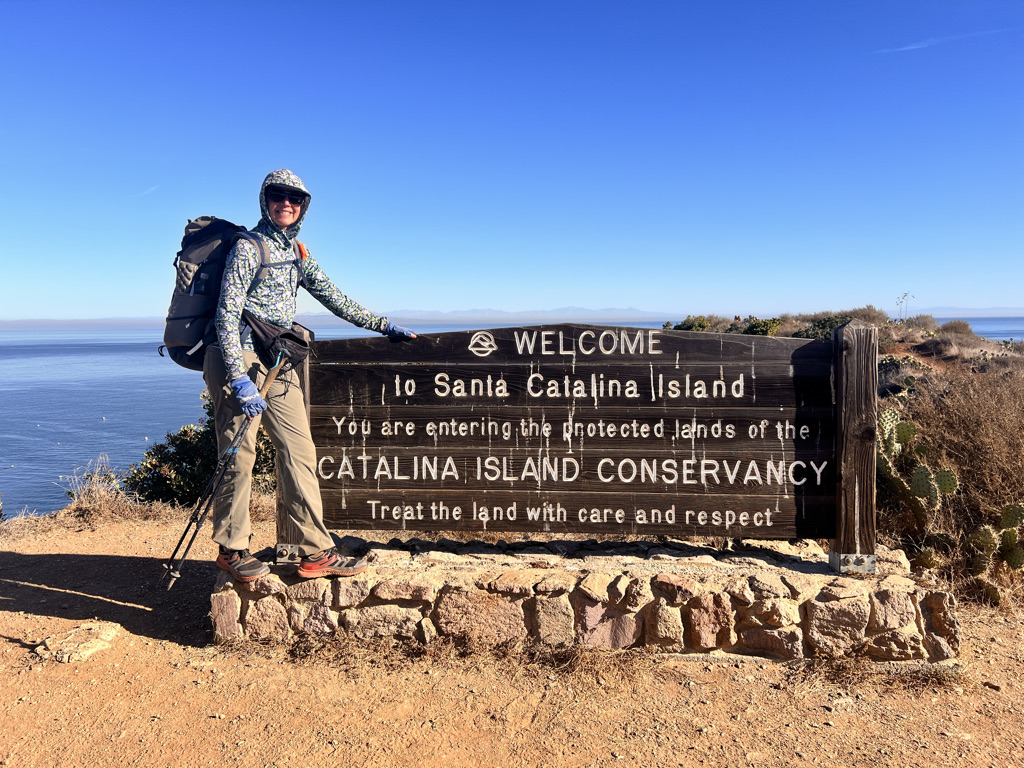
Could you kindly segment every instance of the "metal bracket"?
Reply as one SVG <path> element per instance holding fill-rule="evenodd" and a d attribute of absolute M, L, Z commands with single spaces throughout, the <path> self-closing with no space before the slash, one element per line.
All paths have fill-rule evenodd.
<path fill-rule="evenodd" d="M 288 564 L 299 564 L 300 560 L 300 556 L 297 545 L 278 543 L 275 548 L 275 564 L 279 565 Z"/>
<path fill-rule="evenodd" d="M 852 554 L 844 554 L 831 550 L 829 552 L 829 564 L 832 569 L 841 574 L 853 573 L 866 574 L 876 574 L 876 555 Z"/>

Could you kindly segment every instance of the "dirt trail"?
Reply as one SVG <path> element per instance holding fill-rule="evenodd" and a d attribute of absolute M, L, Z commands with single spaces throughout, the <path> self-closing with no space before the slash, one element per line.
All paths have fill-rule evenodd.
<path fill-rule="evenodd" d="M 215 576 L 212 545 L 203 540 L 179 583 L 168 593 L 157 581 L 161 560 L 174 545 L 182 524 L 118 522 L 94 530 L 53 531 L 0 544 L 0 766 L 307 766 L 314 762 L 350 766 L 804 766 L 935 766 L 938 759 L 959 766 L 1024 766 L 1024 622 L 1014 613 L 972 608 L 960 612 L 965 636 L 962 672 L 926 675 L 862 664 L 802 670 L 764 660 L 719 656 L 658 656 L 591 653 L 565 667 L 481 654 L 460 658 L 448 652 L 412 657 L 392 647 L 350 648 L 333 667 L 291 662 L 283 649 L 260 648 L 226 651 L 209 646 L 208 598 Z M 42 661 L 32 650 L 43 638 L 65 632 L 95 617 L 123 627 L 110 648 L 79 662 Z M 256 540 L 271 540 L 265 525 Z"/>

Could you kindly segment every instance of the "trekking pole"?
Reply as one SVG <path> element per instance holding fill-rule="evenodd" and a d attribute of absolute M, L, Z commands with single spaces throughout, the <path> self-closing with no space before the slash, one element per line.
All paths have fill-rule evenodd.
<path fill-rule="evenodd" d="M 237 458 L 237 452 L 254 418 L 249 415 L 243 423 L 227 448 L 219 458 L 214 473 L 202 495 L 196 503 L 185 529 L 168 561 L 164 563 L 164 570 L 160 580 L 169 575 L 168 592 L 180 576 L 182 567 L 204 522 L 227 472 L 232 468 Z M 286 350 L 281 350 L 274 366 L 269 372 L 263 386 L 260 391 L 260 396 L 265 399 L 270 388 L 288 356 Z M 179 559 L 178 554 L 193 524 L 196 527 Z"/>

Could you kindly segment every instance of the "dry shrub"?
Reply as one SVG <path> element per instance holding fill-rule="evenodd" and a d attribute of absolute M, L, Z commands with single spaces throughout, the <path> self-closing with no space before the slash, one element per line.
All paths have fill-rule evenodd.
<path fill-rule="evenodd" d="M 839 314 L 848 314 L 854 318 L 875 326 L 881 327 L 888 323 L 890 319 L 888 313 L 869 304 L 868 306 L 843 311 Z"/>
<path fill-rule="evenodd" d="M 938 330 L 939 326 L 933 315 L 929 314 L 917 314 L 906 319 L 904 323 L 907 328 L 916 329 L 920 331 L 930 332 L 934 333 Z"/>
<path fill-rule="evenodd" d="M 944 323 L 939 327 L 939 331 L 944 334 L 951 335 L 959 335 L 972 337 L 976 335 L 968 322 L 960 319 L 954 319 Z"/>
<path fill-rule="evenodd" d="M 945 498 L 935 526 L 939 530 L 959 535 L 985 522 L 993 522 L 1003 505 L 1024 499 L 1024 378 L 1017 374 L 984 374 L 955 370 L 943 378 L 929 377 L 919 380 L 916 397 L 909 400 L 906 417 L 918 424 L 920 441 L 927 449 L 927 462 L 934 468 L 948 468 L 956 472 L 960 481 L 960 491 Z"/>

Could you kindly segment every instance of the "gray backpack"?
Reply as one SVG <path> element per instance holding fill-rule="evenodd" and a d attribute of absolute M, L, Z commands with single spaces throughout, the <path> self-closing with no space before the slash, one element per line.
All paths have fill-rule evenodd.
<path fill-rule="evenodd" d="M 259 249 L 261 266 L 247 292 L 252 293 L 270 268 L 300 262 L 302 255 L 302 246 L 296 241 L 294 259 L 278 262 L 269 262 L 267 249 L 261 238 L 248 232 L 246 228 L 215 217 L 204 216 L 188 221 L 179 251 L 175 257 L 176 281 L 167 315 L 162 346 L 158 348 L 159 355 L 164 356 L 164 348 L 173 361 L 188 369 L 202 371 L 206 348 L 217 339 L 212 324 L 217 308 L 226 257 L 240 237 L 246 238 Z"/>

